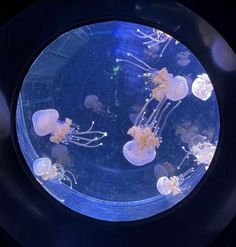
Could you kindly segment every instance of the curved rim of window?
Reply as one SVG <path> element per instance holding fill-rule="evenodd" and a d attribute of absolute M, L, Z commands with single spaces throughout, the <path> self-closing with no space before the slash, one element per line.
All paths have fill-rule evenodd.
<path fill-rule="evenodd" d="M 199 54 L 196 53 L 194 48 L 191 43 L 187 42 L 185 37 L 177 33 L 178 27 L 174 30 L 172 30 L 163 25 L 150 21 L 145 20 L 141 18 L 115 17 L 109 17 L 107 18 L 97 18 L 90 21 L 78 22 L 68 26 L 64 28 L 59 32 L 55 33 L 42 43 L 40 45 L 28 61 L 26 67 L 21 75 L 20 79 L 17 85 L 17 90 L 15 91 L 14 102 L 13 101 L 12 124 L 13 130 L 12 135 L 16 150 L 21 162 L 20 162 L 23 169 L 34 185 L 48 198 L 54 203 L 61 208 L 70 212 L 74 215 L 81 216 L 93 220 L 99 221 L 110 224 L 134 224 L 146 222 L 154 221 L 162 217 L 170 214 L 177 210 L 193 198 L 204 185 L 211 173 L 215 166 L 218 155 L 219 154 L 222 142 L 222 125 L 221 108 L 218 99 L 218 93 L 215 87 L 215 82 L 211 78 L 211 72 L 207 69 L 203 60 L 199 58 Z M 217 101 L 217 105 L 219 116 L 220 125 L 219 132 L 219 137 L 215 152 L 209 168 L 207 172 L 203 175 L 199 182 L 188 195 L 183 198 L 175 204 L 169 208 L 161 212 L 151 216 L 144 218 L 125 221 L 115 221 L 96 218 L 79 212 L 72 209 L 69 206 L 59 202 L 55 197 L 40 184 L 38 182 L 30 170 L 26 160 L 21 149 L 19 141 L 17 136 L 16 125 L 16 111 L 18 98 L 23 85 L 24 78 L 28 73 L 31 67 L 34 62 L 40 55 L 48 45 L 62 35 L 67 32 L 73 29 L 93 24 L 109 22 L 110 21 L 121 21 L 144 25 L 149 27 L 158 29 L 170 35 L 184 45 L 194 54 L 209 76 L 212 82 Z M 99 199 L 97 202 L 99 206 Z M 148 205 L 145 202 L 144 205 Z"/>

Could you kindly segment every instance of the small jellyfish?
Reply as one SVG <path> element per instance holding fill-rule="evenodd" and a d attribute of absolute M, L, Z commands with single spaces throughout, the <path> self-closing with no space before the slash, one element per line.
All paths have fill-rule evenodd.
<path fill-rule="evenodd" d="M 198 75 L 196 79 L 193 81 L 192 86 L 192 91 L 193 95 L 194 95 L 198 98 L 204 101 L 205 101 L 211 97 L 213 89 L 213 86 L 207 74 L 205 73 Z"/>
<path fill-rule="evenodd" d="M 188 95 L 188 90 L 189 90 L 187 81 L 185 77 L 178 75 L 174 77 L 172 74 L 170 74 L 166 68 L 163 68 L 159 70 L 155 68 L 153 68 L 135 56 L 131 53 L 127 52 L 127 56 L 132 58 L 134 61 L 126 59 L 116 59 L 116 62 L 123 62 L 131 64 L 145 71 L 142 75 L 138 75 L 138 77 L 143 77 L 148 79 L 145 82 L 146 86 L 147 85 L 152 82 L 152 89 L 146 88 L 146 90 L 151 90 L 153 96 L 156 100 L 160 101 L 164 99 L 166 96 L 166 98 L 171 100 L 172 101 L 176 101 L 180 100 L 184 98 Z"/>
<path fill-rule="evenodd" d="M 80 131 L 79 125 L 73 123 L 71 119 L 65 118 L 65 121 L 59 120 L 59 114 L 57 110 L 53 109 L 45 109 L 43 110 L 39 110 L 34 113 L 32 117 L 33 126 L 35 133 L 39 136 L 45 136 L 50 134 L 50 142 L 58 144 L 60 143 L 65 144 L 72 143 L 79 146 L 91 148 L 96 147 L 103 145 L 102 143 L 94 144 L 93 143 L 98 141 L 103 138 L 107 136 L 106 132 L 97 131 L 93 131 L 94 121 L 88 130 L 84 131 Z M 91 138 L 91 135 L 100 135 L 99 137 L 97 136 Z M 89 136 L 89 138 L 84 136 Z"/>
<path fill-rule="evenodd" d="M 176 130 L 175 133 L 176 135 L 180 135 L 181 140 L 185 143 L 187 144 L 191 144 L 192 138 L 200 132 L 199 127 L 193 125 L 191 121 L 186 121 L 176 126 Z"/>
<path fill-rule="evenodd" d="M 183 190 L 181 187 L 186 178 L 189 174 L 190 173 L 194 171 L 194 168 L 191 168 L 184 173 L 177 176 L 168 177 L 164 176 L 160 177 L 157 181 L 156 187 L 160 194 L 164 195 L 168 195 L 172 194 L 174 196 L 182 192 Z"/>
<path fill-rule="evenodd" d="M 189 57 L 191 54 L 190 52 L 186 51 L 182 51 L 180 52 L 176 55 L 177 61 L 177 62 L 179 65 L 184 67 L 190 64 L 190 60 Z"/>
<path fill-rule="evenodd" d="M 139 29 L 135 30 L 138 32 L 134 34 L 134 35 L 139 38 L 144 40 L 143 43 L 145 46 L 146 44 L 148 48 L 152 48 L 152 47 L 160 45 L 161 43 L 165 43 L 165 44 L 162 49 L 159 56 L 162 57 L 165 50 L 173 38 L 169 35 L 159 30 L 153 28 L 152 31 L 153 32 L 149 34 L 145 33 Z"/>
<path fill-rule="evenodd" d="M 62 181 L 69 182 L 70 186 L 71 190 L 72 189 L 73 181 L 75 185 L 77 182 L 73 174 L 69 171 L 64 169 L 64 168 L 61 164 L 57 163 L 52 164 L 51 160 L 48 158 L 39 158 L 35 160 L 33 164 L 33 170 L 35 175 L 37 176 L 41 176 L 42 179 L 46 181 L 48 180 L 52 180 L 61 183 Z"/>
<path fill-rule="evenodd" d="M 209 166 L 213 158 L 214 154 L 216 150 L 216 144 L 213 144 L 209 142 L 205 136 L 199 135 L 197 135 L 193 137 L 190 145 L 189 146 L 189 151 L 186 150 L 184 146 L 182 146 L 182 148 L 186 153 L 186 154 L 183 159 L 179 166 L 178 165 L 177 169 L 180 169 L 185 160 L 191 155 L 195 156 L 196 159 L 194 160 L 197 164 L 198 165 L 202 164 L 206 166 Z"/>
<path fill-rule="evenodd" d="M 104 117 L 111 119 L 114 122 L 117 117 L 117 115 L 111 112 L 109 108 L 106 109 L 104 105 L 103 105 L 101 101 L 99 101 L 98 97 L 95 95 L 88 95 L 87 97 L 86 95 L 84 102 L 84 106 L 85 108 L 90 109 L 94 112 L 99 114 Z"/>

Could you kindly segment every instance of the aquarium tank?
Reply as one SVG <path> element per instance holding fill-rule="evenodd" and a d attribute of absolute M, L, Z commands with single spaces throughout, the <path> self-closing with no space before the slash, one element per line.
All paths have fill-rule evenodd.
<path fill-rule="evenodd" d="M 16 127 L 19 145 L 32 176 L 53 197 L 60 203 L 79 214 L 106 221 L 135 221 L 158 215 L 173 207 L 187 197 L 199 183 L 207 171 L 215 153 L 219 136 L 220 120 L 217 100 L 211 79 L 194 53 L 183 44 L 162 29 L 124 21 L 107 21 L 87 25 L 68 30 L 56 38 L 41 50 L 26 73 L 19 93 L 16 112 Z"/>

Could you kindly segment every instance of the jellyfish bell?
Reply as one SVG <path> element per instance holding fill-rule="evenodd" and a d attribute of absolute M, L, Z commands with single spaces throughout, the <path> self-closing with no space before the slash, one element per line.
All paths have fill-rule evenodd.
<path fill-rule="evenodd" d="M 186 51 L 182 51 L 180 52 L 176 55 L 177 61 L 177 63 L 181 66 L 185 67 L 185 66 L 189 65 L 189 64 L 191 60 L 190 61 L 189 57 L 191 54 L 190 52 Z"/>
<path fill-rule="evenodd" d="M 157 180 L 157 182 L 156 187 L 160 194 L 165 195 L 170 195 L 168 194 L 176 195 L 180 193 L 181 191 L 180 187 L 179 178 L 176 176 L 171 177 L 169 178 L 165 176 L 161 177 Z"/>
<path fill-rule="evenodd" d="M 207 138 L 205 136 L 199 135 L 194 135 L 191 139 L 191 141 L 189 146 L 191 149 L 191 146 L 198 145 L 199 143 L 203 143 L 206 142 Z"/>
<path fill-rule="evenodd" d="M 91 109 L 95 109 L 99 107 L 100 107 L 101 103 L 96 95 L 89 95 L 85 97 L 84 104 L 85 108 Z"/>
<path fill-rule="evenodd" d="M 174 101 L 178 101 L 184 98 L 188 95 L 188 84 L 186 78 L 182 76 L 178 75 L 172 79 L 170 84 L 169 85 L 168 90 L 166 92 L 166 97 L 171 100 Z"/>
<path fill-rule="evenodd" d="M 142 166 L 152 162 L 155 158 L 156 156 L 156 152 L 155 148 L 148 148 L 140 149 L 137 144 L 133 139 L 132 141 L 128 141 L 123 147 L 123 154 L 127 161 L 132 164 L 136 166 Z"/>
<path fill-rule="evenodd" d="M 169 184 L 169 180 L 168 177 L 165 176 L 161 177 L 157 180 L 157 185 L 156 183 L 157 189 L 158 190 L 160 194 L 164 195 L 168 195 L 172 192 L 171 191 L 168 185 Z"/>
<path fill-rule="evenodd" d="M 39 136 L 43 136 L 47 135 L 51 133 L 55 127 L 59 118 L 59 112 L 54 109 L 46 109 L 42 110 L 39 110 L 34 113 L 32 117 L 33 126 L 35 133 Z"/>
<path fill-rule="evenodd" d="M 208 100 L 211 96 L 212 95 L 213 87 L 211 82 L 207 74 L 205 73 L 202 74 L 197 76 L 197 78 L 193 81 L 192 86 L 192 91 L 193 95 L 200 99 L 204 101 Z"/>
<path fill-rule="evenodd" d="M 41 176 L 45 174 L 49 171 L 52 164 L 50 159 L 48 158 L 39 158 L 35 160 L 33 164 L 33 171 L 36 176 Z"/>

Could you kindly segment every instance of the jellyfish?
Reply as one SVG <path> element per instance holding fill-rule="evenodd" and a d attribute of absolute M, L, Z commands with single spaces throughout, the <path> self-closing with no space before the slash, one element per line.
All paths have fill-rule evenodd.
<path fill-rule="evenodd" d="M 84 103 L 84 107 L 88 109 L 91 109 L 92 111 L 101 115 L 104 117 L 111 119 L 113 121 L 115 121 L 117 117 L 117 115 L 111 112 L 109 108 L 106 109 L 102 103 L 98 98 L 96 95 L 89 95 L 85 97 Z"/>
<path fill-rule="evenodd" d="M 186 179 L 186 178 L 190 173 L 194 171 L 194 168 L 191 168 L 184 173 L 177 176 L 173 176 L 168 178 L 167 176 L 163 176 L 158 179 L 157 182 L 156 187 L 160 194 L 165 195 L 170 195 L 170 194 L 174 196 L 182 192 L 183 190 L 181 187 L 181 186 Z"/>
<path fill-rule="evenodd" d="M 147 87 L 146 90 L 151 90 L 152 95 L 156 100 L 160 101 L 164 99 L 165 97 L 170 100 L 172 101 L 176 101 L 180 100 L 184 98 L 188 95 L 188 84 L 186 78 L 182 76 L 178 75 L 174 77 L 172 74 L 170 74 L 166 68 L 163 68 L 159 70 L 155 68 L 153 68 L 135 56 L 131 53 L 127 52 L 127 56 L 132 58 L 134 61 L 126 59 L 116 59 L 116 62 L 125 62 L 131 64 L 144 71 L 146 72 L 141 75 L 138 75 L 138 77 L 143 77 L 148 79 L 145 82 L 146 86 L 147 85 L 152 82 L 152 87 L 151 89 Z"/>
<path fill-rule="evenodd" d="M 57 110 L 53 109 L 45 109 L 43 110 L 39 110 L 34 113 L 32 117 L 33 126 L 35 133 L 39 136 L 45 136 L 50 134 L 50 141 L 57 144 L 61 143 L 66 145 L 70 143 L 80 146 L 85 147 L 91 148 L 96 147 L 103 145 L 103 142 L 98 143 L 97 142 L 108 135 L 106 132 L 97 131 L 93 131 L 94 121 L 92 123 L 89 129 L 85 131 L 80 131 L 79 125 L 73 123 L 71 119 L 65 118 L 65 121 L 59 120 L 59 114 Z M 95 136 L 96 137 L 90 137 Z M 98 144 L 92 144 L 96 143 Z"/>
<path fill-rule="evenodd" d="M 177 63 L 181 66 L 185 67 L 185 66 L 189 65 L 190 61 L 189 57 L 191 54 L 190 52 L 186 51 L 182 51 L 180 52 L 176 55 L 177 61 Z"/>
<path fill-rule="evenodd" d="M 133 126 L 128 130 L 127 134 L 131 136 L 132 140 L 127 142 L 123 147 L 123 154 L 126 159 L 132 164 L 136 166 L 142 166 L 153 161 L 156 156 L 156 149 L 158 149 L 162 140 L 162 133 L 168 119 L 170 115 L 179 105 L 182 102 L 180 101 L 176 104 L 167 112 L 167 110 L 171 104 L 170 101 L 165 105 L 166 100 L 161 101 L 157 105 L 153 110 L 149 117 L 145 118 L 145 113 L 150 102 L 155 98 L 146 99 L 145 104 L 139 113 L 136 118 Z"/>
<path fill-rule="evenodd" d="M 194 161 L 198 164 L 196 165 L 200 165 L 202 164 L 206 166 L 209 166 L 213 158 L 214 154 L 216 150 L 216 143 L 214 144 L 210 143 L 205 136 L 199 135 L 193 136 L 191 144 L 189 146 L 189 151 L 184 148 L 186 147 L 182 146 L 182 148 L 186 154 L 183 159 L 179 166 L 178 165 L 177 169 L 180 169 L 185 160 L 191 155 L 195 156 L 196 159 Z"/>
<path fill-rule="evenodd" d="M 66 166 L 72 166 L 73 164 L 72 159 L 71 159 L 72 157 L 69 153 L 68 148 L 67 146 L 62 144 L 57 144 L 59 145 L 53 145 L 51 149 L 51 157 L 58 163 L 63 163 L 65 167 Z"/>
<path fill-rule="evenodd" d="M 47 181 L 48 180 L 52 180 L 61 183 L 62 181 L 66 181 L 69 182 L 70 186 L 71 190 L 72 189 L 73 181 L 75 185 L 77 182 L 72 172 L 69 171 L 64 169 L 63 165 L 56 163 L 52 164 L 51 160 L 49 158 L 43 157 L 45 158 L 39 158 L 34 161 L 33 166 L 33 171 L 36 176 L 40 176 L 43 180 Z"/>
<path fill-rule="evenodd" d="M 200 133 L 199 127 L 193 125 L 191 121 L 186 121 L 182 123 L 178 125 L 177 125 L 175 133 L 176 135 L 180 135 L 181 140 L 185 143 L 188 144 L 190 144 L 193 137 L 194 136 Z"/>
<path fill-rule="evenodd" d="M 196 79 L 193 81 L 192 86 L 192 93 L 198 98 L 204 101 L 205 101 L 211 97 L 213 89 L 213 86 L 207 74 L 205 73 L 198 75 Z"/>
<path fill-rule="evenodd" d="M 152 31 L 152 33 L 150 34 L 145 33 L 139 29 L 135 30 L 138 32 L 134 34 L 134 35 L 139 38 L 144 40 L 143 43 L 145 46 L 146 44 L 148 48 L 153 48 L 151 47 L 157 46 L 162 43 L 166 43 L 165 44 L 162 49 L 159 56 L 162 57 L 165 50 L 173 38 L 169 35 L 159 30 L 153 28 Z"/>

